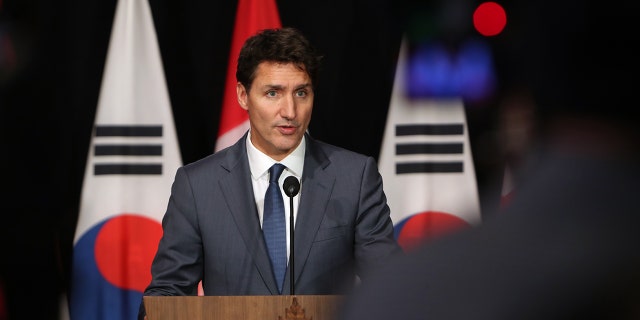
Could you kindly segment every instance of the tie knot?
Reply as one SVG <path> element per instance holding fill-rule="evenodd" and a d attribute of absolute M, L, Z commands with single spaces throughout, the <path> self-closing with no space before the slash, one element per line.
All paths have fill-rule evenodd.
<path fill-rule="evenodd" d="M 285 168 L 285 166 L 279 163 L 275 163 L 274 165 L 270 167 L 269 172 L 270 175 L 269 180 L 270 184 L 272 182 L 277 182 L 280 176 L 284 170 Z"/>

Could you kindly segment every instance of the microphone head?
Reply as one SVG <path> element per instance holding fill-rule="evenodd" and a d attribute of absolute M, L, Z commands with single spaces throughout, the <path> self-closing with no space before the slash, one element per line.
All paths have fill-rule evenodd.
<path fill-rule="evenodd" d="M 300 184 L 297 178 L 293 176 L 288 176 L 284 181 L 283 185 L 283 189 L 284 189 L 286 195 L 290 197 L 293 197 L 297 195 L 300 189 Z"/>

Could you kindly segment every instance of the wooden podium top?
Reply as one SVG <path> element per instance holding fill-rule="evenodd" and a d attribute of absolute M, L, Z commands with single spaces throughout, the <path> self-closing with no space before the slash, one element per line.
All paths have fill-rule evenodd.
<path fill-rule="evenodd" d="M 336 311 L 343 296 L 329 295 L 284 295 L 270 296 L 143 296 L 147 316 L 147 320 L 187 319 L 192 320 L 320 320 L 333 320 Z"/>

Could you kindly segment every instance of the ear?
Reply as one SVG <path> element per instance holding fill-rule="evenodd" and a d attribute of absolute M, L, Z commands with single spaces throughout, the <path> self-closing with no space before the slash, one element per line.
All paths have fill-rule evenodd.
<path fill-rule="evenodd" d="M 247 99 L 248 101 L 248 93 L 245 87 L 242 83 L 238 82 L 237 81 L 236 89 L 237 97 L 239 105 L 245 110 L 248 110 Z"/>

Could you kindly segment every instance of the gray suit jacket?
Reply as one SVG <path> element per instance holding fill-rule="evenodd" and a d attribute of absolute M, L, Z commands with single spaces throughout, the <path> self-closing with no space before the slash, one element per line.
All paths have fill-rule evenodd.
<path fill-rule="evenodd" d="M 167 210 L 162 222 L 164 233 L 152 266 L 153 279 L 143 295 L 196 295 L 198 281 L 203 280 L 203 288 L 206 295 L 267 295 L 278 294 L 254 199 L 244 135 L 235 145 L 179 169 L 176 174 Z M 299 208 L 296 221 L 294 258 L 295 294 L 344 294 L 353 286 L 357 275 L 365 282 L 367 269 L 387 260 L 393 254 L 401 252 L 393 237 L 393 229 L 380 175 L 373 158 L 317 141 L 306 135 L 307 142 Z M 283 294 L 290 294 L 290 275 L 287 269 Z"/>

